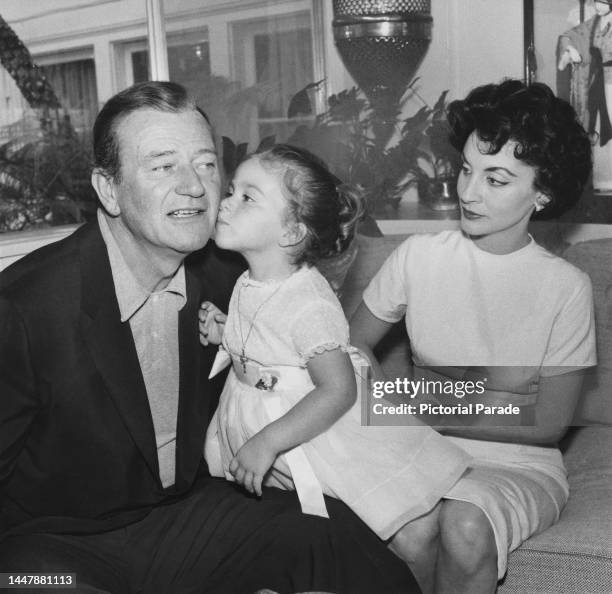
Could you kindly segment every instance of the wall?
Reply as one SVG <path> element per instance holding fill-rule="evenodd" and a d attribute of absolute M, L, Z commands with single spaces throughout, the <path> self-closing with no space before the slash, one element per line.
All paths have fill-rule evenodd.
<path fill-rule="evenodd" d="M 432 14 L 434 21 L 432 43 L 417 74 L 420 78 L 419 93 L 428 102 L 434 101 L 443 89 L 450 89 L 451 97 L 460 97 L 475 85 L 498 80 L 505 76 L 522 77 L 522 0 L 432 0 Z M 100 101 L 104 101 L 118 90 L 114 79 L 113 44 L 120 41 L 143 38 L 146 33 L 146 20 L 145 0 L 52 0 L 25 3 L 21 0 L 2 0 L 1 13 L 35 54 L 87 47 L 93 48 L 99 74 L 98 93 Z M 310 3 L 284 0 L 265 2 L 254 0 L 164 0 L 169 30 L 183 17 L 199 15 L 209 27 L 210 35 L 221 35 L 220 40 L 224 43 L 222 32 L 215 24 L 220 22 L 221 15 L 229 10 L 241 12 L 241 18 L 254 18 L 264 10 L 266 15 L 291 5 L 306 5 Z M 329 92 L 336 92 L 354 84 L 346 72 L 334 47 L 331 23 L 333 17 L 332 0 L 314 0 L 324 26 L 322 44 L 324 48 Z M 228 61 L 219 60 L 216 69 L 216 74 L 229 75 Z"/>
<path fill-rule="evenodd" d="M 523 78 L 523 0 L 432 0 L 433 31 L 431 44 L 423 61 L 416 74 L 420 79 L 418 85 L 419 93 L 427 103 L 432 104 L 443 90 L 449 89 L 449 98 L 461 98 L 474 86 L 491 82 L 496 82 L 505 77 Z M 333 44 L 331 26 L 325 32 L 328 45 L 327 62 L 331 89 L 334 93 L 355 84 L 344 69 Z M 333 17 L 332 2 L 328 0 L 324 7 L 326 23 L 330 23 Z M 418 104 L 407 105 L 407 111 L 413 111 Z"/>

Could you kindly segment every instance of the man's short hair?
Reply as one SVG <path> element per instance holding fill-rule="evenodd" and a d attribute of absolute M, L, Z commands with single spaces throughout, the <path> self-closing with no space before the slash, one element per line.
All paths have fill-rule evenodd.
<path fill-rule="evenodd" d="M 117 130 L 119 124 L 128 114 L 141 109 L 149 109 L 172 113 L 177 113 L 191 110 L 199 112 L 210 127 L 210 122 L 206 114 L 198 107 L 182 85 L 173 82 L 153 81 L 149 81 L 136 84 L 118 93 L 107 101 L 97 116 L 93 129 L 94 167 L 103 171 L 117 182 L 120 181 L 121 168 Z"/>

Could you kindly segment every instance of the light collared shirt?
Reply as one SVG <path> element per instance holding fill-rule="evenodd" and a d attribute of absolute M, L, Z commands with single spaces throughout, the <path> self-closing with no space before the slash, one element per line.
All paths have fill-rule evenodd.
<path fill-rule="evenodd" d="M 154 425 L 161 482 L 164 488 L 173 485 L 175 481 L 176 433 L 179 390 L 179 376 L 178 313 L 186 304 L 186 289 L 184 264 L 179 268 L 166 287 L 162 291 L 150 292 L 141 286 L 128 266 L 101 210 L 98 210 L 98 221 L 108 253 L 122 322 L 129 322 L 143 376 Z"/>

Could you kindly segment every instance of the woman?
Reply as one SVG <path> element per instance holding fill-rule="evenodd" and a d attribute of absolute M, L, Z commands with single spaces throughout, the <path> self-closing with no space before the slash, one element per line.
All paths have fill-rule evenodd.
<path fill-rule="evenodd" d="M 391 255 L 369 285 L 351 322 L 351 342 L 374 360 L 373 349 L 394 323 L 405 317 L 416 371 L 434 367 L 451 377 L 479 377 L 478 367 L 489 367 L 480 377 L 489 388 L 484 396 L 496 404 L 513 403 L 525 405 L 522 426 L 498 426 L 501 417 L 473 417 L 471 426 L 449 426 L 439 431 L 474 457 L 470 467 L 433 511 L 412 522 L 411 531 L 405 530 L 404 557 L 426 592 L 492 592 L 506 570 L 507 554 L 524 540 L 554 523 L 567 499 L 568 485 L 560 451 L 555 447 L 570 422 L 578 399 L 584 369 L 596 363 L 590 280 L 585 274 L 537 245 L 526 229 L 533 213 L 546 210 L 557 216 L 578 200 L 591 167 L 590 143 L 571 106 L 557 98 L 546 85 L 509 80 L 475 89 L 464 99 L 448 106 L 452 144 L 462 152 L 463 164 L 457 184 L 461 210 L 461 230 L 410 237 Z M 375 375 L 382 372 L 374 363 Z"/>

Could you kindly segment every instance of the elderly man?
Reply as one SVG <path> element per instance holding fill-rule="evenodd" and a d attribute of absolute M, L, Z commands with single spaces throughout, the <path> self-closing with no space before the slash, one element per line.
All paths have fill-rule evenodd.
<path fill-rule="evenodd" d="M 96 219 L 64 240 L 36 251 L 6 270 L 0 278 L 0 573 L 57 573 L 57 578 L 74 573 L 78 591 L 123 593 L 248 592 L 267 587 L 283 592 L 317 589 L 353 592 L 380 592 L 416 589 L 410 573 L 362 523 L 337 501 L 328 502 L 333 520 L 301 515 L 295 494 L 268 489 L 261 499 L 251 498 L 230 483 L 209 477 L 202 453 L 205 430 L 217 402 L 222 380 L 207 380 L 215 350 L 199 346 L 197 310 L 202 299 L 225 305 L 238 271 L 210 245 L 205 248 L 215 224 L 221 184 L 218 160 L 209 123 L 178 84 L 157 82 L 136 85 L 111 98 L 101 110 L 94 127 L 95 168 L 91 179 L 102 204 Z"/>

